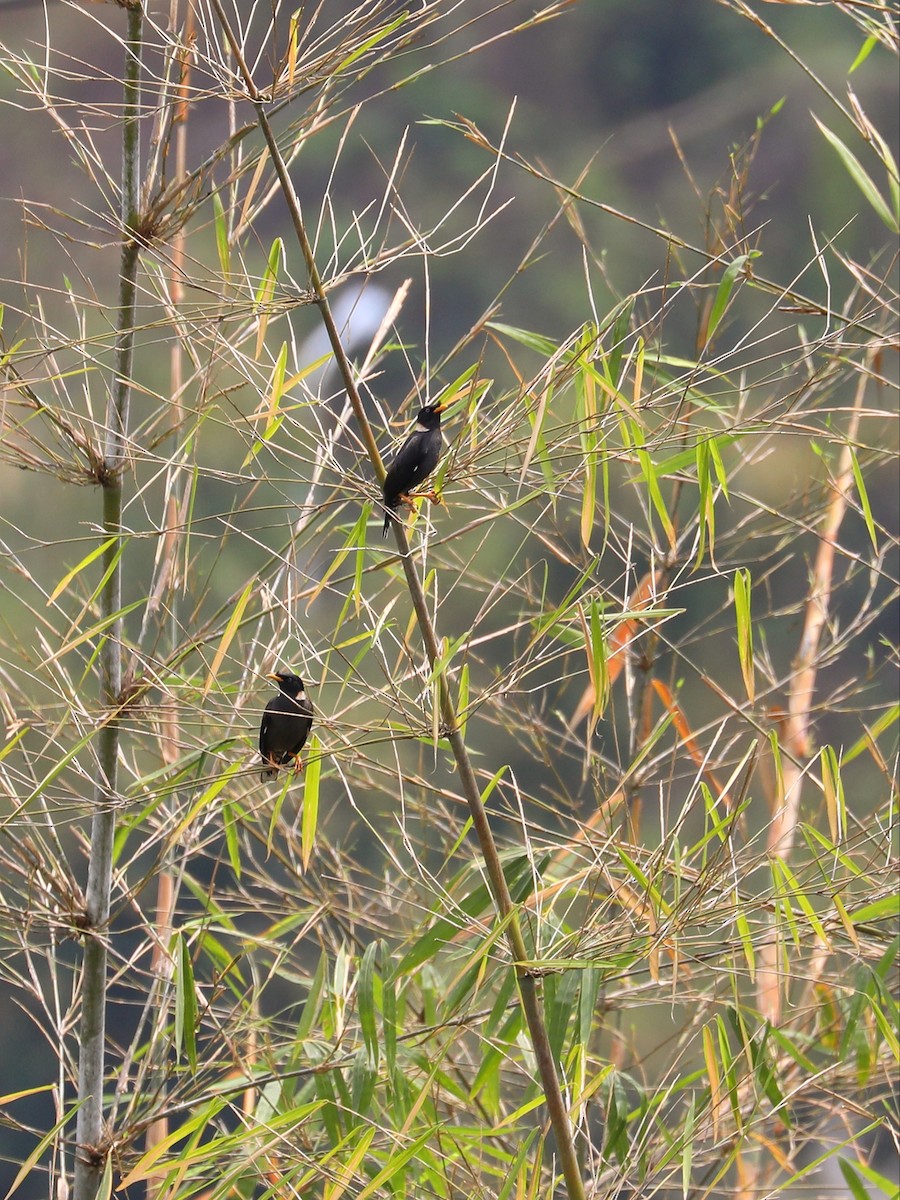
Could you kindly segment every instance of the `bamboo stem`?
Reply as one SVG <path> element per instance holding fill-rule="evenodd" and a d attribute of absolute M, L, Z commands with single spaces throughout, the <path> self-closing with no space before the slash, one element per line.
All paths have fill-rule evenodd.
<path fill-rule="evenodd" d="M 442 671 L 437 678 L 444 731 L 454 755 L 457 770 L 483 854 L 493 897 L 500 919 L 507 921 L 507 940 L 515 966 L 517 982 L 560 1159 L 569 1200 L 584 1200 L 585 1193 L 570 1121 L 548 1037 L 537 981 L 524 965 L 528 955 L 517 914 L 509 892 L 500 859 L 460 727 L 446 677 Z M 306 231 L 298 200 L 280 149 L 264 110 L 264 99 L 257 89 L 219 0 L 211 2 L 237 62 L 273 162 L 286 201 L 308 276 L 359 430 L 379 483 L 385 478 L 383 463 L 327 298 Z M 433 667 L 439 656 L 439 642 L 427 605 L 426 596 L 401 522 L 393 522 L 400 557 L 429 663 Z"/>
<path fill-rule="evenodd" d="M 103 1125 L 107 951 L 107 925 L 109 917 L 120 726 L 116 718 L 104 721 L 97 737 L 98 757 L 86 895 L 81 1022 L 79 1036 L 78 1102 L 73 1200 L 95 1200 L 107 1157 Z M 114 538 L 120 531 L 133 350 L 137 267 L 141 248 L 137 239 L 141 52 L 143 32 L 143 10 L 138 2 L 128 8 L 123 110 L 123 178 L 121 202 L 122 241 L 114 377 L 107 406 L 102 467 L 99 480 L 103 489 L 103 535 Z M 108 711 L 118 706 L 122 688 L 121 621 L 114 619 L 100 648 L 100 706 Z M 108 576 L 100 597 L 101 617 L 110 619 L 121 609 L 122 562 L 117 541 L 112 541 L 103 555 L 103 571 Z"/>

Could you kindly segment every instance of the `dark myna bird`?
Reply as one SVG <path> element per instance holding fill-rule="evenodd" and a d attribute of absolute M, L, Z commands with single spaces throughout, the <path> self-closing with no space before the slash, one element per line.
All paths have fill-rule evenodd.
<path fill-rule="evenodd" d="M 266 766 L 261 775 L 263 780 L 275 777 L 279 767 L 295 762 L 295 769 L 302 769 L 299 755 L 309 735 L 313 721 L 313 711 L 305 692 L 303 680 L 294 674 L 275 672 L 267 677 L 278 681 L 279 693 L 268 702 L 262 717 L 259 736 L 259 752 Z"/>
<path fill-rule="evenodd" d="M 396 518 L 396 510 L 402 503 L 411 504 L 410 492 L 433 472 L 438 463 L 442 449 L 441 426 L 441 414 L 446 405 L 434 403 L 425 406 L 419 411 L 414 428 L 389 466 L 383 484 L 383 494 L 385 510 L 383 537 L 387 536 L 391 520 Z M 428 498 L 436 499 L 433 493 Z"/>

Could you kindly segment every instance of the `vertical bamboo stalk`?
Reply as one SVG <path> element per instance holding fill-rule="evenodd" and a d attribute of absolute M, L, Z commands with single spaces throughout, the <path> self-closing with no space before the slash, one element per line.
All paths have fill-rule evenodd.
<path fill-rule="evenodd" d="M 859 379 L 847 435 L 840 458 L 832 496 L 821 531 L 810 592 L 806 605 L 804 625 L 791 683 L 784 737 L 786 754 L 783 769 L 783 794 L 777 797 L 767 840 L 767 851 L 771 858 L 786 861 L 791 858 L 795 841 L 806 762 L 811 752 L 811 726 L 821 637 L 829 616 L 837 538 L 847 510 L 849 496 L 854 486 L 851 448 L 857 438 L 868 373 L 862 372 Z M 781 1020 L 783 984 L 779 961 L 779 942 L 776 929 L 772 928 L 762 945 L 757 985 L 758 1004 L 763 1015 L 775 1025 Z"/>
<path fill-rule="evenodd" d="M 105 1164 L 106 1152 L 103 1125 L 103 1100 L 107 959 L 107 925 L 109 916 L 120 729 L 113 713 L 121 698 L 122 680 L 121 622 L 114 619 L 108 628 L 99 654 L 101 708 L 110 714 L 97 735 L 97 765 L 87 886 L 82 977 L 82 1006 L 79 1039 L 78 1102 L 73 1200 L 95 1200 Z M 103 461 L 99 479 L 103 493 L 103 533 L 108 539 L 120 533 L 133 351 L 136 278 L 140 249 L 137 237 L 140 98 L 140 65 L 144 14 L 138 0 L 128 8 L 123 98 L 123 177 L 121 201 L 121 252 L 114 376 L 107 405 Z M 106 581 L 100 595 L 101 618 L 112 618 L 121 610 L 122 562 L 117 542 L 113 540 L 102 557 Z"/>
<path fill-rule="evenodd" d="M 481 796 L 462 734 L 445 673 L 440 673 L 437 681 L 444 731 L 452 749 L 461 786 L 467 801 L 481 848 L 498 916 L 506 922 L 507 940 L 514 967 L 521 1001 L 556 1142 L 556 1146 L 569 1200 L 585 1200 L 585 1190 L 574 1142 L 573 1132 L 544 1018 L 542 1000 L 537 980 L 524 964 L 528 953 Z M 384 467 L 319 274 L 298 201 L 281 151 L 265 112 L 264 100 L 256 86 L 220 0 L 211 1 L 238 65 L 276 171 L 319 310 L 361 436 L 379 483 L 384 479 Z M 439 645 L 422 584 L 401 522 L 393 523 L 403 569 L 429 663 L 433 667 L 439 655 Z"/>
<path fill-rule="evenodd" d="M 164 1087 L 164 1065 L 169 1043 L 163 1037 L 168 1011 L 167 994 L 172 973 L 168 949 L 171 941 L 176 889 L 172 852 L 168 850 L 157 874 L 157 894 L 154 921 L 155 938 L 150 970 L 158 1001 L 151 1051 L 156 1086 L 162 1091 Z M 181 528 L 184 461 L 180 455 L 169 463 L 166 481 L 165 537 L 159 570 L 161 612 L 163 596 L 169 597 L 165 636 L 169 651 L 174 653 L 178 640 L 177 597 L 180 584 L 179 557 L 182 540 Z M 182 181 L 186 174 L 187 122 L 189 108 L 190 54 L 179 55 L 180 71 L 174 102 L 174 180 Z M 179 707 L 175 696 L 166 693 L 162 702 L 160 745 L 162 760 L 169 765 L 177 760 L 180 735 Z M 172 343 L 170 363 L 171 426 L 174 436 L 178 436 L 184 414 L 181 396 L 183 380 L 182 345 L 177 337 Z M 182 226 L 172 243 L 169 287 L 172 311 L 178 313 L 184 291 L 185 232 Z M 169 1130 L 168 1118 L 163 1114 L 148 1126 L 145 1138 L 145 1149 L 149 1151 L 164 1140 Z M 195 33 L 194 7 L 187 3 L 184 15 L 184 46 L 191 46 Z M 182 0 L 170 0 L 169 23 L 173 36 L 178 29 Z M 167 1193 L 166 1182 L 148 1183 L 148 1200 L 161 1200 Z"/>

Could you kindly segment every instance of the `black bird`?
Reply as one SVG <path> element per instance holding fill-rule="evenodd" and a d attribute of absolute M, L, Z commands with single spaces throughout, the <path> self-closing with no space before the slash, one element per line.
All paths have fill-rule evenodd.
<path fill-rule="evenodd" d="M 279 693 L 268 702 L 262 717 L 259 735 L 259 752 L 266 766 L 260 776 L 264 780 L 274 777 L 279 767 L 295 762 L 295 769 L 302 769 L 299 755 L 309 735 L 313 722 L 313 710 L 305 692 L 303 680 L 295 674 L 276 672 L 267 677 L 278 681 Z"/>
<path fill-rule="evenodd" d="M 434 403 L 425 406 L 419 411 L 414 429 L 407 438 L 388 468 L 383 485 L 385 513 L 383 536 L 387 536 L 391 520 L 396 518 L 396 511 L 401 503 L 409 503 L 409 493 L 432 473 L 438 464 L 442 448 L 441 429 L 441 414 L 447 406 Z M 433 493 L 429 498 L 436 499 Z"/>

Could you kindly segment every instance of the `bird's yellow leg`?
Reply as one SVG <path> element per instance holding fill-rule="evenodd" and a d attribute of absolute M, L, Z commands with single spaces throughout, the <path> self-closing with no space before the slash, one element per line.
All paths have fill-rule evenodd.
<path fill-rule="evenodd" d="M 425 499 L 434 504 L 446 505 L 444 500 L 442 494 L 434 490 L 430 490 L 407 494 L 402 494 L 398 500 L 413 509 L 416 501 Z"/>

